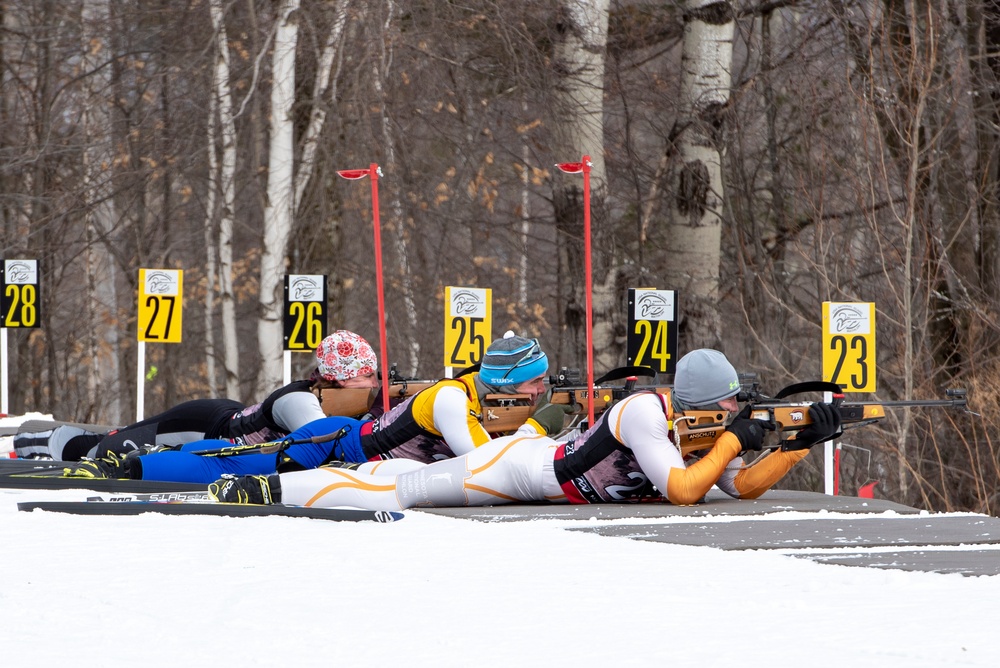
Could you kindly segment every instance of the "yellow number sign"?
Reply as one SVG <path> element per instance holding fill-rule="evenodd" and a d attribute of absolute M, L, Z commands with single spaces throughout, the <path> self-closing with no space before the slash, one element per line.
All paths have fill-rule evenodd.
<path fill-rule="evenodd" d="M 630 365 L 645 366 L 661 373 L 673 373 L 676 365 L 677 351 L 677 333 L 676 329 L 678 300 L 676 292 L 671 290 L 641 289 L 628 289 L 629 326 L 627 337 L 627 358 Z"/>
<path fill-rule="evenodd" d="M 875 307 L 874 303 L 851 303 L 823 302 L 823 380 L 838 383 L 845 392 L 874 392 L 876 388 Z"/>
<path fill-rule="evenodd" d="M 39 273 L 37 260 L 5 260 L 0 275 L 0 327 L 9 328 L 35 328 L 40 327 Z"/>
<path fill-rule="evenodd" d="M 289 351 L 304 352 L 313 352 L 326 336 L 327 320 L 327 304 L 326 275 L 296 275 L 285 275 L 284 293 L 284 349 Z"/>
<path fill-rule="evenodd" d="M 181 342 L 182 328 L 183 270 L 140 269 L 139 282 L 138 323 L 138 340 L 148 342 L 175 343 Z"/>
<path fill-rule="evenodd" d="M 481 289 L 447 286 L 445 290 L 445 305 L 444 366 L 449 367 L 466 367 L 480 362 L 491 339 L 492 323 L 491 307 L 492 293 L 491 289 Z"/>

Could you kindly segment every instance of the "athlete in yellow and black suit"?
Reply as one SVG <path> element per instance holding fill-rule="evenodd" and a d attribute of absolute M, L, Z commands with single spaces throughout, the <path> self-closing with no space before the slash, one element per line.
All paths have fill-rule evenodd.
<path fill-rule="evenodd" d="M 536 341 L 523 338 L 508 332 L 504 337 L 493 342 L 487 350 L 479 372 L 454 379 L 445 379 L 418 393 L 372 423 L 365 423 L 361 428 L 361 459 L 408 459 L 426 463 L 462 455 L 492 439 L 482 424 L 482 398 L 489 394 L 528 394 L 535 403 L 545 391 L 544 376 L 548 368 L 547 358 Z M 516 433 L 529 435 L 544 434 L 556 428 L 542 420 L 529 419 Z M 561 425 L 562 413 L 558 413 L 556 423 Z"/>
<path fill-rule="evenodd" d="M 478 373 L 456 379 L 440 381 L 431 387 L 421 391 L 374 422 L 368 422 L 361 426 L 361 443 L 365 460 L 401 458 L 427 463 L 464 454 L 492 439 L 482 424 L 482 402 L 475 383 Z M 517 433 L 544 434 L 546 430 L 530 419 Z"/>

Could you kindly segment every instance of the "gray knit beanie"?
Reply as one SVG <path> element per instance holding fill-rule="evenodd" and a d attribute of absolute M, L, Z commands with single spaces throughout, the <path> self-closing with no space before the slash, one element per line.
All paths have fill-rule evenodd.
<path fill-rule="evenodd" d="M 677 362 L 673 392 L 674 398 L 687 408 L 707 406 L 736 395 L 741 389 L 738 373 L 722 352 L 710 349 L 699 349 L 686 354 Z"/>

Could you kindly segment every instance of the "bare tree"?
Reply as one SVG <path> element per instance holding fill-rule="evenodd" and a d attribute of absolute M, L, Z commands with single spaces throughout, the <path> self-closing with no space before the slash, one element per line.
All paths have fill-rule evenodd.
<path fill-rule="evenodd" d="M 724 193 L 722 170 L 723 143 L 721 134 L 730 92 L 735 18 L 731 1 L 689 0 L 686 4 L 684 46 L 681 65 L 680 112 L 670 139 L 675 153 L 673 166 L 669 175 L 671 206 L 666 232 L 674 251 L 666 256 L 665 276 L 669 285 L 677 288 L 684 296 L 684 314 L 681 318 L 681 336 L 686 348 L 719 347 L 722 337 L 720 315 L 718 309 Z"/>
<path fill-rule="evenodd" d="M 112 186 L 113 138 L 106 97 L 111 84 L 109 54 L 110 14 L 108 0 L 84 0 L 80 21 L 88 28 L 89 37 L 82 46 L 84 70 L 93 74 L 86 79 L 82 126 L 85 148 L 83 155 L 84 188 L 87 194 L 86 211 L 87 230 L 86 257 L 88 292 L 89 351 L 94 363 L 89 366 L 87 386 L 90 406 L 104 405 L 106 418 L 116 425 L 126 419 L 122 409 L 119 361 L 120 332 L 116 325 L 118 304 L 117 289 L 117 269 L 108 247 L 115 224 L 115 211 Z"/>
<path fill-rule="evenodd" d="M 233 290 L 233 225 L 235 213 L 235 175 L 237 163 L 236 145 L 237 135 L 233 112 L 230 77 L 230 61 L 228 39 L 221 0 L 212 0 L 210 7 L 216 53 L 214 73 L 215 94 L 210 109 L 218 111 L 221 143 L 221 173 L 218 180 L 218 185 L 221 196 L 221 213 L 218 229 L 218 243 L 208 245 L 208 252 L 217 247 L 219 255 L 218 278 L 223 338 L 223 354 L 226 397 L 239 397 L 239 353 L 236 330 L 235 297 Z M 215 272 L 210 270 L 207 274 L 209 284 L 207 292 L 211 294 L 216 278 Z M 216 148 L 213 140 L 207 149 L 214 160 Z M 211 309 L 207 301 L 206 309 L 211 319 Z M 209 122 L 210 127 L 215 123 L 214 115 Z M 215 170 L 213 166 L 212 173 L 214 183 Z M 210 320 L 206 330 L 211 330 Z M 209 215 L 215 214 L 210 208 Z M 214 378 L 209 376 L 214 386 Z"/>
<path fill-rule="evenodd" d="M 609 4 L 608 0 L 566 0 L 556 18 L 554 55 L 560 75 L 556 90 L 556 139 L 561 162 L 575 162 L 586 153 L 591 159 L 591 214 L 596 221 L 607 220 L 603 213 L 608 181 L 604 155 L 604 80 Z M 578 354 L 585 346 L 586 310 L 584 244 L 593 241 L 584 239 L 582 183 L 564 180 L 555 183 L 553 196 L 556 224 L 560 232 L 560 293 L 565 316 L 565 324 L 572 341 L 571 349 Z M 617 350 L 608 316 L 615 309 L 615 290 L 598 292 L 602 300 L 591 299 L 595 323 L 593 341 L 595 351 L 616 358 Z M 600 275 L 616 276 L 616 270 L 605 265 L 591 271 L 598 274 L 597 283 L 602 283 Z M 608 368 L 610 360 L 597 357 L 594 367 Z"/>
<path fill-rule="evenodd" d="M 286 267 L 288 239 L 292 231 L 294 196 L 294 143 L 292 110 L 294 103 L 295 79 L 295 52 L 298 34 L 298 0 L 282 0 L 277 12 L 273 54 L 270 115 L 270 143 L 268 163 L 267 200 L 264 217 L 263 250 L 260 269 L 260 297 L 261 311 L 258 327 L 258 345 L 261 358 L 261 367 L 257 383 L 257 393 L 262 395 L 281 383 L 282 319 L 283 297 L 281 293 L 282 279 Z"/>

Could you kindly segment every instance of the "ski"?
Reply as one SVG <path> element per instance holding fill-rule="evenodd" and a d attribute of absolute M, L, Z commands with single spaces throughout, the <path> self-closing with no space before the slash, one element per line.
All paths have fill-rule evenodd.
<path fill-rule="evenodd" d="M 47 490 L 80 489 L 108 493 L 148 493 L 200 490 L 207 489 L 207 484 L 170 482 L 147 480 L 83 478 L 75 477 L 62 477 L 62 466 L 28 472 L 0 475 L 0 488 L 17 489 L 43 489 Z"/>
<path fill-rule="evenodd" d="M 144 502 L 148 503 L 155 502 L 213 502 L 206 489 L 202 491 L 175 491 L 144 493 L 120 494 L 105 496 L 93 496 L 85 498 L 87 502 L 110 502 L 114 503 L 131 502 Z"/>
<path fill-rule="evenodd" d="M 47 459 L 0 459 L 0 475 L 4 475 L 16 473 L 22 473 L 57 468 L 61 469 L 68 466 L 73 466 L 80 462 L 75 462 Z"/>
<path fill-rule="evenodd" d="M 121 501 L 43 502 L 21 502 L 17 504 L 19 511 L 32 511 L 37 510 L 82 515 L 103 515 L 130 516 L 148 513 L 171 515 L 192 515 L 238 517 L 280 516 L 285 517 L 301 517 L 334 521 L 372 521 L 383 523 L 398 521 L 405 516 L 402 512 L 379 511 L 339 508 L 316 508 L 299 506 L 271 505 L 253 505 L 222 503 L 206 501 L 146 501 L 126 500 Z"/>

